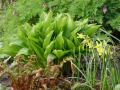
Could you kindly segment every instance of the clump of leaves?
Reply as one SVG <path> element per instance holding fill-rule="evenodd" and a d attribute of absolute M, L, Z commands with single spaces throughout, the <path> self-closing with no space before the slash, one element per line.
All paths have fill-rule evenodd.
<path fill-rule="evenodd" d="M 7 46 L 3 48 L 2 52 L 13 56 L 24 54 L 25 55 L 36 54 L 39 59 L 38 62 L 44 67 L 47 62 L 47 58 L 49 55 L 53 55 L 55 58 L 53 59 L 58 59 L 57 63 L 60 62 L 59 60 L 62 60 L 63 57 L 66 56 L 77 54 L 80 52 L 82 52 L 86 51 L 82 49 L 81 41 L 78 37 L 77 39 L 77 33 L 82 33 L 90 37 L 91 38 L 97 37 L 95 32 L 99 32 L 100 26 L 101 25 L 92 24 L 88 24 L 88 19 L 83 20 L 79 21 L 74 21 L 69 14 L 65 13 L 63 14 L 59 14 L 55 17 L 52 16 L 52 12 L 47 13 L 49 14 L 44 13 L 41 15 L 40 20 L 39 22 L 32 26 L 31 25 L 27 23 L 20 27 L 19 26 L 18 33 L 18 37 L 7 45 Z"/>

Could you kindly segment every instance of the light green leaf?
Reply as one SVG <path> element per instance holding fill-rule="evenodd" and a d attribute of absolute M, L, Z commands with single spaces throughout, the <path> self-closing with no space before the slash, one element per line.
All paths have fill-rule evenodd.
<path fill-rule="evenodd" d="M 55 41 L 55 48 L 58 49 L 63 49 L 64 47 L 64 42 L 63 35 L 62 37 L 63 32 L 60 32 L 56 38 Z"/>
<path fill-rule="evenodd" d="M 51 40 L 51 38 L 53 34 L 54 31 L 51 31 L 45 38 L 43 44 L 43 48 L 45 49 L 49 44 Z"/>
<path fill-rule="evenodd" d="M 74 43 L 70 40 L 66 38 L 67 47 L 65 48 L 71 49 L 75 48 L 75 47 Z"/>
<path fill-rule="evenodd" d="M 8 45 L 10 46 L 3 47 L 2 52 L 4 54 L 6 54 L 12 56 L 16 56 L 16 55 L 21 48 L 20 46 L 14 45 Z"/>
<path fill-rule="evenodd" d="M 53 49 L 54 45 L 54 41 L 51 41 L 49 45 L 47 46 L 45 50 L 44 55 L 46 57 L 50 54 L 52 49 Z"/>
<path fill-rule="evenodd" d="M 52 17 L 53 15 L 51 11 L 47 14 L 45 14 L 43 23 L 44 27 L 43 27 L 46 31 L 47 28 L 50 24 L 53 18 Z"/>
<path fill-rule="evenodd" d="M 67 26 L 69 31 L 71 32 L 74 28 L 75 24 L 74 26 L 74 22 L 70 15 L 68 13 L 66 14 L 68 17 L 67 24 L 68 22 Z"/>
<path fill-rule="evenodd" d="M 101 25 L 90 24 L 86 26 L 88 27 L 85 28 L 84 34 L 85 34 L 91 37 L 98 31 L 101 26 Z"/>
<path fill-rule="evenodd" d="M 19 55 L 29 55 L 29 49 L 27 48 L 23 48 L 19 50 L 16 56 Z"/>
<path fill-rule="evenodd" d="M 56 58 L 60 58 L 70 52 L 70 51 L 57 50 L 53 50 L 53 54 L 54 54 L 58 57 Z"/>
<path fill-rule="evenodd" d="M 29 41 L 30 47 L 31 48 L 32 48 L 37 55 L 41 60 L 44 60 L 43 54 L 44 52 L 43 48 L 41 47 L 37 44 L 31 41 L 30 43 Z"/>
<path fill-rule="evenodd" d="M 78 34 L 76 33 L 80 31 L 80 27 L 78 27 L 71 32 L 71 36 L 74 37 L 76 35 Z"/>
<path fill-rule="evenodd" d="M 54 24 L 55 33 L 57 34 L 61 33 L 59 32 L 65 30 L 62 28 L 66 25 L 64 24 L 68 24 L 66 23 L 67 17 L 63 17 L 62 18 L 63 14 L 59 14 L 55 19 Z"/>
<path fill-rule="evenodd" d="M 11 45 L 23 46 L 22 41 L 20 40 L 17 40 L 13 41 L 8 45 L 13 46 Z"/>

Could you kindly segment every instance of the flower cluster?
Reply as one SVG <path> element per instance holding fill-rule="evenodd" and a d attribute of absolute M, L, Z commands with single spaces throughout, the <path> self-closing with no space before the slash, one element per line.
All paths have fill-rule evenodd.
<path fill-rule="evenodd" d="M 96 41 L 94 41 L 88 36 L 81 33 L 79 35 L 78 33 L 78 38 L 82 39 L 83 46 L 84 45 L 85 45 L 89 47 L 89 49 L 96 49 L 99 55 L 99 56 L 103 56 L 107 54 L 113 55 L 112 54 L 112 53 L 110 49 L 110 46 L 106 43 L 108 42 L 102 41 L 101 42 L 98 38 Z"/>

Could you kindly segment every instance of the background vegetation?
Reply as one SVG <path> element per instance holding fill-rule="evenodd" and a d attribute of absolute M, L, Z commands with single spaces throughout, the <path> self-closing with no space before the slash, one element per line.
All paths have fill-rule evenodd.
<path fill-rule="evenodd" d="M 74 78 L 76 79 L 70 79 L 73 84 L 71 88 L 74 90 L 79 90 L 79 88 L 86 90 L 111 90 L 119 88 L 120 78 L 119 63 L 120 57 L 119 53 L 114 53 L 119 50 L 120 35 L 120 0 L 1 0 L 0 9 L 0 54 L 1 62 L 3 66 L 1 66 L 5 72 L 10 72 L 12 77 L 14 77 L 13 82 L 19 80 L 19 76 L 30 75 L 35 70 L 41 68 L 45 68 L 45 75 L 50 77 L 52 76 L 56 78 L 59 77 Z M 10 66 L 6 63 L 11 59 L 8 57 L 13 57 Z M 14 88 L 20 87 L 15 82 Z M 37 76 L 38 72 L 34 74 Z M 20 69 L 21 66 L 24 69 Z M 16 68 L 11 68 L 14 66 Z M 54 71 L 53 66 L 55 69 Z"/>

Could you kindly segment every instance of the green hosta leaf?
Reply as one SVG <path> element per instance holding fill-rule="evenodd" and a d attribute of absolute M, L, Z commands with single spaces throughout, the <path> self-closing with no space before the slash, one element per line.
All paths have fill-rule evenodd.
<path fill-rule="evenodd" d="M 78 33 L 80 31 L 80 27 L 78 27 L 71 32 L 71 36 L 73 37 L 77 35 L 77 31 Z"/>
<path fill-rule="evenodd" d="M 32 27 L 29 25 L 31 24 L 26 23 L 24 26 L 24 32 L 27 34 L 25 35 L 29 35 L 30 31 L 31 33 Z"/>
<path fill-rule="evenodd" d="M 30 44 L 30 48 L 32 48 L 37 55 L 39 57 L 40 57 L 41 60 L 44 60 L 43 53 L 44 55 L 44 51 L 42 47 L 41 47 L 37 44 L 31 41 L 28 43 Z"/>
<path fill-rule="evenodd" d="M 63 34 L 64 36 L 69 38 L 73 29 L 74 29 L 74 24 L 72 19 L 69 14 L 65 14 L 68 16 L 64 18 L 66 18 L 63 23 Z"/>
<path fill-rule="evenodd" d="M 48 35 L 52 30 L 53 32 L 53 24 L 49 24 L 51 25 L 45 30 L 44 29 L 44 34 L 45 36 Z"/>
<path fill-rule="evenodd" d="M 34 32 L 36 31 L 32 30 L 30 31 L 29 32 L 29 33 L 27 37 L 30 41 L 33 41 L 37 43 L 39 42 L 39 38 L 38 40 L 39 35 Z"/>
<path fill-rule="evenodd" d="M 23 46 L 22 42 L 23 43 L 21 40 L 16 40 L 14 41 L 13 41 L 8 45 L 13 46 L 11 45 Z"/>
<path fill-rule="evenodd" d="M 28 36 L 28 39 L 37 43 L 39 42 L 39 39 L 32 36 Z"/>
<path fill-rule="evenodd" d="M 17 54 L 18 55 L 29 55 L 29 49 L 27 48 L 23 48 L 19 50 Z"/>
<path fill-rule="evenodd" d="M 50 11 L 48 14 L 44 12 L 41 14 L 41 19 L 40 17 L 41 21 L 48 22 L 51 20 L 52 20 L 53 13 Z"/>
<path fill-rule="evenodd" d="M 53 15 L 51 11 L 49 13 L 44 15 L 44 20 L 43 22 L 44 26 L 45 31 L 49 25 L 50 25 L 53 18 L 52 19 L 52 15 Z"/>
<path fill-rule="evenodd" d="M 51 41 L 49 45 L 47 46 L 45 50 L 44 55 L 46 57 L 50 54 L 52 49 L 53 49 L 54 45 L 54 41 Z"/>
<path fill-rule="evenodd" d="M 58 49 L 63 49 L 64 47 L 64 42 L 63 35 L 62 37 L 63 32 L 60 32 L 56 38 L 55 41 L 55 48 Z"/>
<path fill-rule="evenodd" d="M 53 54 L 54 54 L 58 57 L 56 58 L 60 58 L 70 52 L 70 51 L 57 50 L 53 50 Z"/>
<path fill-rule="evenodd" d="M 42 47 L 44 41 L 39 35 L 38 40 L 39 38 L 39 43 Z"/>
<path fill-rule="evenodd" d="M 35 25 L 33 25 L 32 30 L 33 30 L 38 33 L 39 32 L 42 30 L 43 24 L 40 22 Z"/>
<path fill-rule="evenodd" d="M 52 19 L 53 13 L 51 10 L 47 15 L 47 17 L 45 17 L 45 22 L 50 22 L 51 22 L 51 21 L 53 18 Z M 48 23 L 48 24 L 49 24 L 50 23 Z"/>
<path fill-rule="evenodd" d="M 45 49 L 49 44 L 51 40 L 51 38 L 53 34 L 54 31 L 51 31 L 45 38 L 43 44 L 43 48 Z"/>
<path fill-rule="evenodd" d="M 12 56 L 16 56 L 17 52 L 21 49 L 21 47 L 16 45 L 8 45 L 10 46 L 3 47 L 2 52 L 4 54 L 6 54 Z"/>
<path fill-rule="evenodd" d="M 26 31 L 20 30 L 18 30 L 18 34 L 19 38 L 20 39 L 24 42 L 26 42 L 26 38 L 27 36 L 25 32 Z"/>
<path fill-rule="evenodd" d="M 75 48 L 75 47 L 74 43 L 70 40 L 66 38 L 66 42 L 67 44 L 66 48 L 71 49 Z"/>
<path fill-rule="evenodd" d="M 62 28 L 67 25 L 67 21 L 66 23 L 67 19 L 67 17 L 63 17 L 62 18 L 63 14 L 61 14 L 59 15 L 55 18 L 54 26 L 55 28 L 55 33 L 58 34 L 59 34 L 61 30 L 63 31 L 66 30 Z"/>
<path fill-rule="evenodd" d="M 66 14 L 68 17 L 67 23 L 68 22 L 67 26 L 69 31 L 71 32 L 74 28 L 75 25 L 74 24 L 73 20 L 69 14 Z"/>
<path fill-rule="evenodd" d="M 0 53 L 0 59 L 4 58 L 10 56 L 6 54 L 1 54 L 1 51 Z"/>
<path fill-rule="evenodd" d="M 95 31 L 98 31 L 101 26 L 101 25 L 90 24 L 86 26 L 88 27 L 85 28 L 84 34 L 85 34 L 91 37 L 97 32 Z"/>

